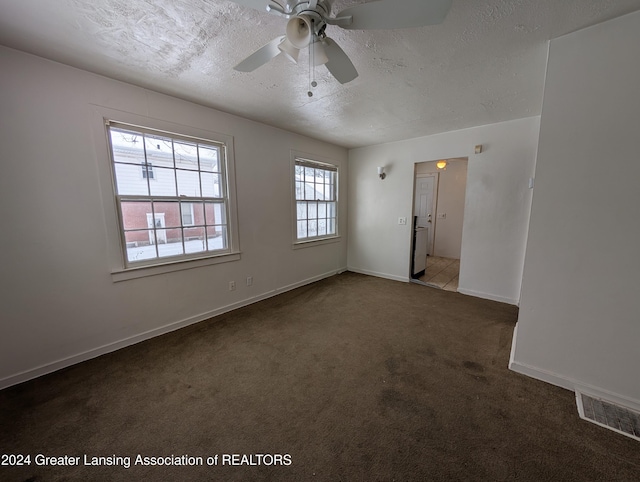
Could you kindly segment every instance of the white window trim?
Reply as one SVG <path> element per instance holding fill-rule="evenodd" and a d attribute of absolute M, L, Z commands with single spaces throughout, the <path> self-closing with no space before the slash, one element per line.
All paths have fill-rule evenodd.
<path fill-rule="evenodd" d="M 97 105 L 90 105 L 91 113 L 91 125 L 104 212 L 109 265 L 112 281 L 116 282 L 233 261 L 240 260 L 240 251 L 236 191 L 234 144 L 233 136 L 144 116 L 138 114 L 116 110 Z M 106 124 L 109 120 L 146 128 L 192 137 L 211 140 L 225 145 L 226 153 L 226 173 L 228 188 L 227 196 L 228 204 L 228 225 L 229 247 L 225 253 L 205 253 L 201 256 L 181 259 L 159 259 L 157 263 L 141 266 L 126 267 L 126 252 L 122 239 L 115 190 L 115 185 Z"/>
<path fill-rule="evenodd" d="M 339 193 L 340 173 L 341 169 L 339 163 L 334 160 L 325 157 L 299 151 L 290 150 L 290 175 L 292 190 L 291 201 L 291 224 L 292 228 L 291 232 L 293 249 L 302 249 L 327 244 L 336 243 L 341 241 L 340 228 L 340 206 Z M 338 174 L 336 178 L 336 234 L 319 238 L 298 240 L 297 235 L 297 204 L 295 182 L 295 173 L 296 159 L 302 159 L 319 164 L 325 164 L 336 169 Z"/>

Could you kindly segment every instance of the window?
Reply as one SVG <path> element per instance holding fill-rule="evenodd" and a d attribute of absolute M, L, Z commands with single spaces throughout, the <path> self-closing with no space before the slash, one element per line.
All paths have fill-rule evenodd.
<path fill-rule="evenodd" d="M 150 163 L 142 163 L 141 167 L 142 169 L 142 175 L 143 179 L 154 179 L 153 165 Z"/>
<path fill-rule="evenodd" d="M 183 226 L 191 226 L 195 224 L 194 219 L 194 209 L 192 203 L 181 203 L 182 217 L 182 222 Z"/>
<path fill-rule="evenodd" d="M 300 242 L 324 239 L 337 236 L 337 183 L 338 171 L 337 166 L 299 158 L 295 158 L 295 172 L 294 176 L 296 211 L 296 241 Z"/>
<path fill-rule="evenodd" d="M 229 225 L 227 221 L 229 213 L 226 173 L 226 149 L 224 143 L 168 133 L 110 121 L 107 125 L 113 171 L 115 194 L 126 268 L 151 265 L 230 253 Z"/>

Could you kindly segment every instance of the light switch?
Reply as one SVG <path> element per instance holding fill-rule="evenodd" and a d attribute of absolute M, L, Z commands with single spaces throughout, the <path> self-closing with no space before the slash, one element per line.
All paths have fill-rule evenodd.
<path fill-rule="evenodd" d="M 407 223 L 407 218 L 405 217 L 399 217 L 398 220 L 398 224 L 401 225 L 406 225 Z"/>
<path fill-rule="evenodd" d="M 438 213 L 437 215 L 437 219 L 446 219 L 446 213 Z"/>

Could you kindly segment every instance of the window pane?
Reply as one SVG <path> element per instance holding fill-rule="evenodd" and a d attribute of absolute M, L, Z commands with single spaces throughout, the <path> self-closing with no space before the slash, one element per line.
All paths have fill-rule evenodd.
<path fill-rule="evenodd" d="M 110 129 L 111 144 L 114 162 L 141 164 L 145 162 L 144 148 L 143 143 L 143 136 L 137 133 L 119 129 Z"/>
<path fill-rule="evenodd" d="M 305 182 L 304 187 L 304 199 L 307 200 L 315 200 L 315 194 L 314 185 L 313 183 Z"/>
<path fill-rule="evenodd" d="M 205 197 L 212 197 L 217 198 L 222 197 L 221 186 L 221 177 L 219 174 L 209 173 L 205 173 L 201 173 L 202 183 L 202 195 Z"/>
<path fill-rule="evenodd" d="M 335 218 L 336 216 L 336 203 L 334 202 L 327 204 L 328 212 L 328 217 Z"/>
<path fill-rule="evenodd" d="M 183 230 L 185 243 L 185 247 L 186 253 L 192 253 L 203 252 L 207 250 L 207 242 L 205 234 L 205 227 L 195 227 L 193 228 L 186 228 Z"/>
<path fill-rule="evenodd" d="M 153 169 L 154 175 L 154 179 L 149 179 L 149 183 L 151 191 L 151 195 L 156 196 L 176 196 L 175 174 L 175 170 L 167 168 L 162 168 L 154 166 Z"/>
<path fill-rule="evenodd" d="M 296 195 L 296 200 L 304 200 L 304 184 L 301 182 L 297 182 L 295 183 Z"/>
<path fill-rule="evenodd" d="M 308 210 L 308 218 L 311 219 L 317 218 L 317 204 L 319 203 L 313 202 L 309 202 L 308 204 L 307 202 Z"/>
<path fill-rule="evenodd" d="M 208 172 L 221 172 L 219 162 L 218 163 L 219 155 L 219 149 L 207 146 L 198 146 L 200 163 L 200 170 Z"/>
<path fill-rule="evenodd" d="M 139 231 L 131 231 L 125 232 L 125 240 L 128 262 L 133 262 L 156 258 L 155 235 L 153 230 L 141 230 Z"/>
<path fill-rule="evenodd" d="M 125 230 L 136 229 L 145 229 L 149 227 L 147 224 L 147 213 L 152 213 L 151 202 L 140 202 L 122 201 L 120 205 L 123 224 Z"/>
<path fill-rule="evenodd" d="M 123 164 L 115 163 L 115 169 L 116 187 L 118 195 L 148 195 L 148 180 L 142 177 L 141 165 Z"/>
<path fill-rule="evenodd" d="M 318 222 L 318 234 L 319 236 L 326 235 L 327 233 L 327 223 L 325 219 L 319 219 Z"/>
<path fill-rule="evenodd" d="M 297 220 L 306 220 L 307 218 L 307 203 L 305 202 L 298 202 L 297 205 Z"/>
<path fill-rule="evenodd" d="M 213 203 L 205 203 L 205 223 L 208 224 L 215 224 L 215 218 L 216 220 L 215 211 L 215 204 Z"/>
<path fill-rule="evenodd" d="M 222 250 L 227 249 L 227 234 L 226 227 L 222 226 L 207 226 L 206 230 L 207 234 L 207 243 L 209 251 Z"/>
<path fill-rule="evenodd" d="M 328 235 L 332 235 L 336 234 L 336 226 L 335 219 L 329 219 L 328 224 L 327 233 Z"/>
<path fill-rule="evenodd" d="M 165 227 L 180 227 L 181 225 L 180 207 L 178 202 L 154 202 L 154 211 L 157 222 L 156 227 L 164 228 Z"/>
<path fill-rule="evenodd" d="M 324 187 L 324 199 L 327 200 L 333 200 L 333 190 L 332 185 L 328 184 L 325 184 Z"/>
<path fill-rule="evenodd" d="M 306 238 L 307 236 L 307 221 L 298 221 L 297 224 L 297 236 L 299 239 Z"/>
<path fill-rule="evenodd" d="M 205 219 L 207 225 L 227 225 L 225 207 L 223 203 L 205 203 Z"/>
<path fill-rule="evenodd" d="M 326 203 L 318 203 L 318 218 L 326 218 L 327 216 L 327 207 Z"/>
<path fill-rule="evenodd" d="M 205 225 L 204 207 L 204 203 L 191 203 L 191 211 L 193 214 L 193 225 Z"/>
<path fill-rule="evenodd" d="M 160 257 L 167 257 L 180 255 L 185 253 L 184 252 L 182 241 L 182 230 L 178 228 L 169 230 L 156 230 L 156 234 L 158 239 L 158 246 L 157 244 L 158 252 Z M 164 243 L 162 240 L 164 237 Z M 161 232 L 165 231 L 165 233 Z"/>
<path fill-rule="evenodd" d="M 305 167 L 304 169 L 305 181 L 308 182 L 314 182 L 315 176 L 315 169 L 309 167 Z"/>
<path fill-rule="evenodd" d="M 199 174 L 195 171 L 177 170 L 176 172 L 178 184 L 178 195 L 182 195 L 190 197 L 201 197 Z"/>
<path fill-rule="evenodd" d="M 315 220 L 309 220 L 308 223 L 308 237 L 314 237 L 318 235 L 317 230 L 317 221 Z"/>
<path fill-rule="evenodd" d="M 198 151 L 196 143 L 190 143 L 182 141 L 175 141 L 174 144 L 176 168 L 181 169 L 194 170 L 198 170 Z"/>
<path fill-rule="evenodd" d="M 147 162 L 151 163 L 155 166 L 173 168 L 173 147 L 171 138 L 160 136 L 145 134 L 145 138 L 146 158 Z"/>

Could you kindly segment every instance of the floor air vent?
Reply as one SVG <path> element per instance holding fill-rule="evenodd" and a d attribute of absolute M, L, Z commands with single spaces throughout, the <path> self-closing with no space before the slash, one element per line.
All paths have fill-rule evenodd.
<path fill-rule="evenodd" d="M 597 424 L 633 438 L 640 441 L 640 413 L 628 409 L 600 399 L 576 391 L 576 397 L 579 415 L 583 419 Z"/>

